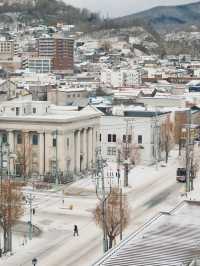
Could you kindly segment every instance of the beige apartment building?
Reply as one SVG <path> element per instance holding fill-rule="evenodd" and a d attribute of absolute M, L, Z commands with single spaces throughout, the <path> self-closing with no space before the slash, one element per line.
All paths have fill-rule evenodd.
<path fill-rule="evenodd" d="M 79 111 L 76 107 L 54 106 L 47 102 L 32 101 L 12 101 L 6 102 L 0 105 L 0 141 L 3 152 L 3 165 L 9 166 L 9 170 L 10 174 L 15 174 L 27 176 L 43 176 L 49 173 L 53 175 L 58 172 L 62 175 L 70 174 L 79 174 L 87 170 L 91 169 L 95 161 L 95 152 L 97 145 L 99 125 L 99 120 L 102 113 L 90 105 Z M 9 155 L 4 158 L 4 147 L 8 142 Z"/>

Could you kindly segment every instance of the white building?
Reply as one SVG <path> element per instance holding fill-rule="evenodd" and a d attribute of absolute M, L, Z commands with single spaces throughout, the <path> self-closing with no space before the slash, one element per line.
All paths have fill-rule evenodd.
<path fill-rule="evenodd" d="M 131 111 L 127 111 L 113 115 L 112 114 L 103 116 L 101 117 L 100 130 L 100 139 L 102 155 L 105 160 L 110 161 L 117 162 L 119 154 L 121 154 L 121 159 L 123 159 L 123 154 L 127 144 L 129 152 L 129 157 L 131 157 L 131 152 L 135 153 L 133 160 L 137 163 L 148 165 L 155 163 L 156 159 L 162 159 L 163 155 L 159 148 L 160 132 L 161 126 L 166 120 L 166 118 L 169 113 L 165 112 L 145 111 Z"/>
<path fill-rule="evenodd" d="M 52 63 L 50 58 L 40 57 L 31 57 L 33 58 L 28 58 L 28 68 L 29 72 L 34 73 L 50 73 L 51 71 L 51 67 Z"/>
<path fill-rule="evenodd" d="M 71 176 L 92 168 L 95 161 L 95 152 L 97 143 L 99 123 L 99 119 L 102 113 L 90 105 L 80 111 L 74 107 L 61 107 L 51 105 L 47 102 L 11 101 L 13 102 L 6 102 L 0 105 L 0 138 L 1 142 L 8 142 L 10 153 L 15 154 L 17 158 L 9 160 L 10 170 L 10 174 L 15 174 L 15 170 L 18 175 L 24 175 L 28 176 L 35 175 L 46 175 L 47 173 L 54 174 L 58 172 L 65 176 L 71 172 Z"/>
<path fill-rule="evenodd" d="M 83 106 L 87 105 L 89 101 L 88 96 L 88 92 L 86 89 L 82 88 L 72 88 L 65 86 L 60 86 L 60 87 L 48 90 L 47 97 L 48 101 L 54 104 L 62 106 L 71 105 L 76 105 Z"/>
<path fill-rule="evenodd" d="M 105 84 L 107 84 L 114 87 L 128 87 L 136 85 L 141 84 L 141 74 L 140 70 L 136 69 L 122 69 L 118 70 L 106 69 L 101 72 L 101 82 Z"/>
<path fill-rule="evenodd" d="M 7 40 L 1 39 L 0 42 L 0 59 L 2 60 L 9 59 L 13 59 L 14 55 L 17 55 L 18 51 L 18 45 L 15 41 L 11 40 Z"/>

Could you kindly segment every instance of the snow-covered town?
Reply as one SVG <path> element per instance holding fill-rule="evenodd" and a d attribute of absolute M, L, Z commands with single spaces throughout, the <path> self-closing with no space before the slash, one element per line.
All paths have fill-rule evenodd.
<path fill-rule="evenodd" d="M 200 190 L 200 33 L 197 13 L 200 3 L 189 3 L 178 6 L 144 7 L 141 12 L 124 13 L 117 17 L 106 18 L 85 4 L 84 8 L 71 6 L 74 2 L 54 0 L 14 0 L 10 1 L 0 0 L 0 266 L 181 266 L 200 266 L 200 231 L 199 226 Z"/>

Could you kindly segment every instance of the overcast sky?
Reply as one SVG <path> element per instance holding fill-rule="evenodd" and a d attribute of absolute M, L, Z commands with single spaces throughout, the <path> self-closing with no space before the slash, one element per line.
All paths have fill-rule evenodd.
<path fill-rule="evenodd" d="M 84 8 L 83 7 L 90 9 L 92 11 L 100 12 L 101 15 L 113 17 L 127 15 L 125 14 L 130 14 L 150 8 L 154 6 L 163 5 L 171 5 L 184 4 L 194 2 L 198 2 L 198 0 L 63 0 L 67 3 L 78 7 Z"/>

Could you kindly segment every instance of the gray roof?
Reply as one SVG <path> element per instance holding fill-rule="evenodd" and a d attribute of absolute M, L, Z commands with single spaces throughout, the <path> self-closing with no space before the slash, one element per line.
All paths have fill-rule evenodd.
<path fill-rule="evenodd" d="M 194 202 L 184 201 L 175 209 L 169 213 L 161 213 L 151 221 L 126 239 L 121 242 L 118 246 L 107 253 L 102 259 L 97 262 L 94 266 L 168 266 L 178 266 L 182 265 L 185 266 L 192 262 L 193 258 L 200 256 L 200 210 L 199 212 L 200 202 Z"/>
<path fill-rule="evenodd" d="M 157 111 L 159 112 L 151 111 L 124 111 L 124 116 L 127 117 L 153 117 L 163 115 L 169 113 L 171 112 L 163 112 Z"/>

